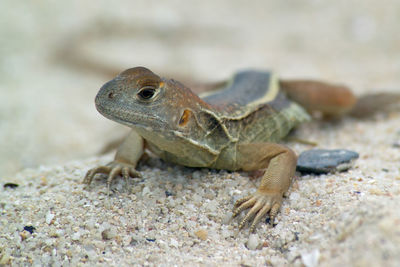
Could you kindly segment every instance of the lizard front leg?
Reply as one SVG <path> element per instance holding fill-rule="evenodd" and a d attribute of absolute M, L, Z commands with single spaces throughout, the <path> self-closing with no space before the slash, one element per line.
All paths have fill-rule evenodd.
<path fill-rule="evenodd" d="M 112 181 L 116 176 L 120 175 L 126 179 L 130 177 L 140 177 L 140 173 L 135 169 L 138 162 L 142 156 L 144 151 L 144 141 L 142 137 L 137 134 L 133 129 L 119 147 L 116 153 L 114 160 L 105 166 L 99 166 L 89 170 L 86 174 L 83 182 L 89 185 L 92 181 L 95 175 L 99 173 L 103 173 L 108 174 L 107 182 L 107 186 L 109 190 Z"/>
<path fill-rule="evenodd" d="M 262 178 L 260 185 L 255 193 L 238 200 L 235 204 L 233 215 L 235 217 L 241 212 L 246 209 L 250 209 L 239 225 L 240 230 L 250 219 L 254 218 L 250 227 L 250 232 L 254 231 L 256 224 L 269 212 L 271 225 L 280 208 L 282 202 L 283 194 L 288 190 L 295 172 L 297 158 L 294 152 L 285 146 L 272 143 L 262 143 L 260 144 L 242 144 L 238 146 L 238 162 L 242 170 L 248 171 L 267 168 L 265 173 Z"/>

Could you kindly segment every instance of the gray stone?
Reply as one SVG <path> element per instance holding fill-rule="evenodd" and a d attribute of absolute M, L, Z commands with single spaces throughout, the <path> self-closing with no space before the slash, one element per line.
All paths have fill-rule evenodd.
<path fill-rule="evenodd" d="M 323 149 L 312 149 L 301 153 L 298 159 L 297 166 L 297 170 L 303 173 L 308 173 L 321 174 L 340 171 L 345 171 L 349 169 L 352 165 L 353 161 L 359 157 L 359 154 L 353 151 L 342 149 L 331 150 Z"/>

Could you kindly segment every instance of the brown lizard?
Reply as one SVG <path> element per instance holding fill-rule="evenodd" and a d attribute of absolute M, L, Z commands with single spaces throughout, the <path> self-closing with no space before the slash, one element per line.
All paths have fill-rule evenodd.
<path fill-rule="evenodd" d="M 141 176 L 135 169 L 146 148 L 153 152 L 166 161 L 191 167 L 205 167 L 218 169 L 251 171 L 262 169 L 267 169 L 256 192 L 237 201 L 232 216 L 236 216 L 244 210 L 250 209 L 238 226 L 240 230 L 252 218 L 250 231 L 254 230 L 257 223 L 269 213 L 271 225 L 280 208 L 283 195 L 288 190 L 295 172 L 297 156 L 289 147 L 276 143 L 287 135 L 291 129 L 300 123 L 309 120 L 309 112 L 319 111 L 328 116 L 340 116 L 351 111 L 357 100 L 349 89 L 344 86 L 312 81 L 280 81 L 270 72 L 246 71 L 237 73 L 233 78 L 215 90 L 200 97 L 179 82 L 172 79 L 161 78 L 146 68 L 137 67 L 126 70 L 104 85 L 97 94 L 95 102 L 99 112 L 108 118 L 133 128 L 130 134 L 118 148 L 114 161 L 105 166 L 95 167 L 87 172 L 84 182 L 90 184 L 97 173 L 104 173 L 108 175 L 107 184 L 109 188 L 113 179 L 119 175 L 125 178 Z"/>

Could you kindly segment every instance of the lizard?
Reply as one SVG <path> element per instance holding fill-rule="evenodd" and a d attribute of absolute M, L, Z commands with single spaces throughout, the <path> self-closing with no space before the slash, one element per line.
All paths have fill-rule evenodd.
<path fill-rule="evenodd" d="M 259 186 L 255 192 L 236 201 L 233 211 L 233 217 L 248 209 L 237 228 L 241 229 L 250 222 L 250 232 L 254 231 L 258 222 L 269 214 L 271 225 L 281 206 L 284 194 L 288 191 L 295 173 L 297 157 L 293 150 L 278 142 L 284 138 L 293 127 L 310 119 L 310 114 L 317 111 L 329 117 L 337 117 L 350 112 L 357 103 L 357 99 L 347 86 L 310 80 L 280 80 L 274 73 L 263 71 L 247 70 L 236 73 L 232 79 L 218 84 L 217 88 L 200 96 L 178 81 L 161 77 L 144 67 L 135 67 L 123 71 L 116 77 L 102 86 L 95 98 L 96 109 L 105 117 L 127 126 L 132 129 L 117 150 L 114 160 L 107 165 L 94 167 L 87 172 L 83 182 L 89 185 L 97 173 L 106 173 L 108 190 L 115 177 L 121 176 L 127 179 L 131 177 L 140 177 L 140 173 L 135 168 L 144 154 L 144 150 L 148 149 L 165 161 L 190 167 L 204 167 L 216 169 L 251 171 L 265 169 Z"/>

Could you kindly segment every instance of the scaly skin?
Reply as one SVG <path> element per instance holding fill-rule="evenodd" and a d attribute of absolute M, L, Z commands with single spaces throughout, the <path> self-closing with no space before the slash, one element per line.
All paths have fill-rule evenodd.
<path fill-rule="evenodd" d="M 246 209 L 250 209 L 239 225 L 240 230 L 251 220 L 250 231 L 254 231 L 256 224 L 269 213 L 271 224 L 280 208 L 283 194 L 287 192 L 295 172 L 297 158 L 294 152 L 287 147 L 273 142 L 284 137 L 292 127 L 308 118 L 304 110 L 275 90 L 262 96 L 262 101 L 252 100 L 240 108 L 230 106 L 219 99 L 214 101 L 214 106 L 201 99 L 189 89 L 178 82 L 161 78 L 145 68 L 137 67 L 123 72 L 114 79 L 103 86 L 96 97 L 96 106 L 100 113 L 113 120 L 131 127 L 132 131 L 119 148 L 113 162 L 105 166 L 100 166 L 89 171 L 83 181 L 89 185 L 97 173 L 108 173 L 107 186 L 109 187 L 113 179 L 118 176 L 126 178 L 141 175 L 134 169 L 142 156 L 145 147 L 151 150 L 165 160 L 186 166 L 248 171 L 266 169 L 256 192 L 236 202 L 233 215 L 236 216 Z M 310 81 L 299 81 L 295 82 L 281 82 L 281 86 L 288 87 L 288 95 L 295 95 L 296 89 L 317 99 L 316 109 L 320 110 L 320 100 L 317 91 L 326 89 L 340 100 L 339 94 L 348 93 L 347 89 Z M 340 101 L 329 106 L 327 113 L 332 113 L 332 109 L 340 115 L 356 102 L 351 99 L 346 103 Z M 248 71 L 235 80 L 246 85 L 246 76 L 255 74 Z M 247 94 L 236 90 L 236 96 L 242 100 Z M 309 100 L 306 104 L 308 110 L 313 110 L 313 105 Z M 314 87 L 314 90 L 304 91 L 309 87 Z M 214 99 L 208 98 L 212 104 Z M 336 105 L 338 110 L 331 108 Z"/>

